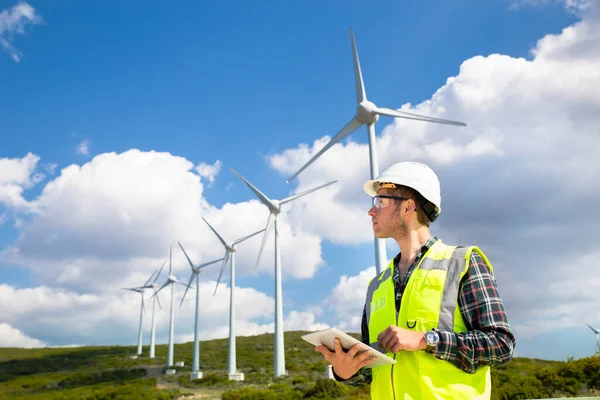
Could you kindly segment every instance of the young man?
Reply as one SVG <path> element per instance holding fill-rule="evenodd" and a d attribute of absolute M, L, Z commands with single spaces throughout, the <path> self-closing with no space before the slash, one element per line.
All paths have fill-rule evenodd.
<path fill-rule="evenodd" d="M 374 360 L 367 352 L 357 355 L 358 345 L 346 352 L 337 342 L 333 352 L 322 346 L 316 347 L 332 365 L 336 380 L 355 386 L 371 383 L 371 399 L 489 399 L 491 395 L 490 367 L 504 364 L 511 361 L 515 342 L 496 284 L 491 263 L 478 247 L 448 246 L 430 233 L 429 226 L 441 212 L 440 184 L 436 174 L 426 165 L 414 162 L 402 162 L 392 166 L 375 179 L 365 183 L 364 189 L 373 199 L 373 205 L 368 213 L 371 218 L 374 234 L 379 238 L 395 238 L 401 251 L 381 273 L 369 282 L 362 320 L 362 341 L 394 358 L 397 364 L 369 369 L 368 364 Z"/>

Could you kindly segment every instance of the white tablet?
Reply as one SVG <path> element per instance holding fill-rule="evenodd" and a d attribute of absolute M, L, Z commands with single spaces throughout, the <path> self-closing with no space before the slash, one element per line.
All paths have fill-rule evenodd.
<path fill-rule="evenodd" d="M 358 354 L 366 350 L 371 350 L 371 355 L 376 357 L 375 361 L 365 366 L 365 368 L 370 368 L 384 365 L 395 364 L 397 361 L 391 358 L 377 350 L 365 344 L 353 337 L 335 328 L 331 328 L 314 332 L 302 336 L 302 339 L 316 346 L 323 345 L 330 349 L 332 351 L 334 351 L 334 340 L 336 337 L 340 339 L 340 343 L 343 349 L 348 350 L 356 344 L 360 344 L 361 348 L 357 354 Z"/>

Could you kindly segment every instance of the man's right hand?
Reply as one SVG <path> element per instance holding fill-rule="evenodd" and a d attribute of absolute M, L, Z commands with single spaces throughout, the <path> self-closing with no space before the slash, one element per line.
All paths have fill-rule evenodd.
<path fill-rule="evenodd" d="M 335 338 L 334 343 L 334 352 L 330 351 L 327 347 L 322 345 L 315 348 L 315 350 L 321 352 L 326 360 L 331 363 L 336 374 L 336 375 L 345 380 L 349 379 L 351 377 L 361 368 L 375 361 L 377 357 L 371 356 L 371 351 L 365 351 L 358 355 L 356 355 L 360 348 L 359 344 L 354 345 L 350 350 L 346 352 L 342 349 L 339 338 Z"/>

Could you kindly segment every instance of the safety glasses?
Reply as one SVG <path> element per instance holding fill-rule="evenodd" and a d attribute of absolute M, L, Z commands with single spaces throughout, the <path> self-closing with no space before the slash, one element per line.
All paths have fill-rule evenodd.
<path fill-rule="evenodd" d="M 391 200 L 398 200 L 402 201 L 404 200 L 408 200 L 408 198 L 399 196 L 383 195 L 377 195 L 373 197 L 373 205 L 378 209 L 380 209 L 385 208 L 389 206 L 391 202 Z"/>

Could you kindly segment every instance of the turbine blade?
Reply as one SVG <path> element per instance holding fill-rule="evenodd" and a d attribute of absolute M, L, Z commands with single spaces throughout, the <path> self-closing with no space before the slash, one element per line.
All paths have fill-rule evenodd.
<path fill-rule="evenodd" d="M 180 242 L 177 242 L 184 254 L 189 263 L 191 268 L 192 268 L 192 272 L 194 270 L 194 266 L 191 260 L 186 252 Z"/>
<path fill-rule="evenodd" d="M 296 177 L 311 164 L 320 156 L 324 153 L 330 148 L 345 137 L 349 135 L 355 131 L 364 124 L 353 118 L 350 122 L 346 124 L 338 134 L 332 139 L 317 153 L 302 167 L 293 175 L 287 180 L 288 183 Z"/>
<path fill-rule="evenodd" d="M 175 282 L 176 283 L 185 287 L 189 286 L 187 285 L 178 279 L 176 279 Z"/>
<path fill-rule="evenodd" d="M 162 309 L 162 307 L 160 303 L 159 296 L 156 294 L 158 293 L 157 291 L 154 295 L 156 298 L 156 300 L 158 304 L 160 309 Z"/>
<path fill-rule="evenodd" d="M 587 326 L 593 331 L 597 334 L 600 334 L 600 331 L 596 329 L 590 325 L 586 323 Z"/>
<path fill-rule="evenodd" d="M 191 285 L 193 279 L 195 275 L 195 273 L 192 273 L 189 280 L 188 285 L 185 286 L 187 286 L 181 301 L 180 306 L 182 305 L 186 295 Z"/>
<path fill-rule="evenodd" d="M 171 282 L 169 281 L 168 281 L 156 291 L 155 295 L 157 294 Z"/>
<path fill-rule="evenodd" d="M 144 284 L 143 287 L 147 287 L 150 282 L 154 276 L 154 275 L 156 272 L 156 271 L 152 273 L 152 274 Z"/>
<path fill-rule="evenodd" d="M 233 169 L 230 170 L 241 179 L 256 195 L 261 201 L 271 209 L 271 208 L 275 208 L 275 207 L 271 200 L 257 188 L 253 185 L 236 171 Z"/>
<path fill-rule="evenodd" d="M 156 275 L 154 279 L 153 284 L 157 281 L 163 268 L 166 263 L 166 258 L 163 262 L 162 266 L 161 267 Z"/>
<path fill-rule="evenodd" d="M 169 264 L 169 275 L 173 274 L 172 273 L 172 246 L 170 246 Z"/>
<path fill-rule="evenodd" d="M 352 27 L 350 29 L 350 33 L 353 55 L 355 77 L 356 97 L 357 103 L 360 103 L 367 99 L 361 69 L 357 50 L 354 36 Z"/>
<path fill-rule="evenodd" d="M 396 110 L 391 109 L 387 108 L 383 108 L 377 107 L 375 111 L 377 114 L 387 116 L 398 118 L 410 119 L 443 124 L 459 126 L 467 126 L 465 123 L 443 119 L 419 115 Z"/>
<path fill-rule="evenodd" d="M 216 285 L 213 295 L 214 296 L 215 295 L 222 276 L 224 270 L 229 260 L 230 256 L 230 252 L 228 251 L 226 251 L 225 258 L 224 256 L 223 262 L 219 275 Z"/>
<path fill-rule="evenodd" d="M 225 241 L 217 232 L 208 222 L 203 216 L 202 218 L 209 227 L 215 234 L 223 245 L 224 246 L 226 246 L 226 242 Z"/>
<path fill-rule="evenodd" d="M 255 269 L 257 269 L 259 264 L 260 259 L 269 234 L 271 229 L 274 222 L 274 215 L 270 212 L 266 227 L 265 232 L 258 255 L 257 260 L 255 267 Z"/>
<path fill-rule="evenodd" d="M 203 263 L 197 266 L 196 270 L 198 270 L 207 266 L 211 265 L 220 261 L 224 260 L 224 258 L 219 259 L 215 260 L 209 262 Z"/>
<path fill-rule="evenodd" d="M 146 312 L 145 309 L 144 295 L 143 292 L 141 292 L 142 296 L 142 308 L 144 314 Z"/>
<path fill-rule="evenodd" d="M 235 241 L 234 244 L 235 245 L 236 245 L 258 234 L 264 231 L 265 231 L 265 229 L 261 229 L 263 230 L 260 230 L 244 237 Z"/>
<path fill-rule="evenodd" d="M 335 180 L 320 186 L 305 191 L 288 197 L 280 201 L 281 205 L 291 201 L 292 201 L 298 198 L 313 192 L 330 185 L 337 182 L 337 180 Z"/>

